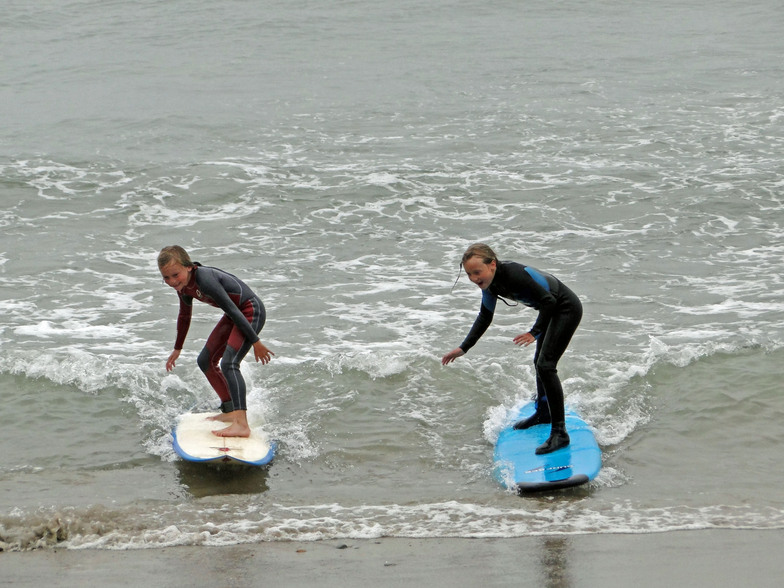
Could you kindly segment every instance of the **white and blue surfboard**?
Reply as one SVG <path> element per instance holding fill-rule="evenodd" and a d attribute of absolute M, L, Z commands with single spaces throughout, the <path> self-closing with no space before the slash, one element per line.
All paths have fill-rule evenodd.
<path fill-rule="evenodd" d="M 500 432 L 495 445 L 494 458 L 494 475 L 499 482 L 510 489 L 516 490 L 519 494 L 555 490 L 577 486 L 588 482 L 597 476 L 601 467 L 601 451 L 592 431 L 586 422 L 570 408 L 566 406 L 566 428 L 570 438 L 570 445 L 549 454 L 536 455 L 534 450 L 548 439 L 550 432 L 550 424 L 537 425 L 525 430 L 516 430 L 512 428 L 513 424 L 532 415 L 535 410 L 535 404 L 531 402 L 521 407 L 518 413 L 511 416 L 509 425 Z"/>
<path fill-rule="evenodd" d="M 265 466 L 271 462 L 275 454 L 276 445 L 262 429 L 253 427 L 249 438 L 215 436 L 212 431 L 229 425 L 208 419 L 219 413 L 186 413 L 178 418 L 172 434 L 174 451 L 183 459 L 190 462 L 223 465 Z"/>

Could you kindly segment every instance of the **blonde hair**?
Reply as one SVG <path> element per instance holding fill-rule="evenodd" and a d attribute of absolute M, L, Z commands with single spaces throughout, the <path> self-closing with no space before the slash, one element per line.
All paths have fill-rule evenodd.
<path fill-rule="evenodd" d="M 185 267 L 190 267 L 194 265 L 189 255 L 180 245 L 165 246 L 160 252 L 157 259 L 158 267 L 163 268 L 173 262 L 176 262 Z"/>
<path fill-rule="evenodd" d="M 475 243 L 470 245 L 463 255 L 461 261 L 461 267 L 470 259 L 473 257 L 480 257 L 484 264 L 489 264 L 494 261 L 499 261 L 494 251 L 487 245 L 483 243 Z"/>
<path fill-rule="evenodd" d="M 466 262 L 473 257 L 479 257 L 485 264 L 489 264 L 494 261 L 498 262 L 498 259 L 494 251 L 487 245 L 483 243 L 474 243 L 468 247 L 462 256 L 457 277 L 450 291 L 451 293 L 462 275 L 462 270 L 465 263 Z"/>

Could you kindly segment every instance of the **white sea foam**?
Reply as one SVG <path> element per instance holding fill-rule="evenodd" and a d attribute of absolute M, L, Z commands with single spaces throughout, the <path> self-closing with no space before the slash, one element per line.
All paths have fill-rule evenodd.
<path fill-rule="evenodd" d="M 439 503 L 344 506 L 337 504 L 306 505 L 293 507 L 266 504 L 245 509 L 234 516 L 224 508 L 202 508 L 191 515 L 153 505 L 144 513 L 127 510 L 117 512 L 114 527 L 104 532 L 106 514 L 98 510 L 83 512 L 72 510 L 51 514 L 48 521 L 41 512 L 43 523 L 39 528 L 50 530 L 38 536 L 16 537 L 14 533 L 23 513 L 17 512 L 5 517 L 4 524 L 10 535 L 8 545 L 27 549 L 55 544 L 72 549 L 140 549 L 187 545 L 217 546 L 272 541 L 314 541 L 332 539 L 372 539 L 384 537 L 425 538 L 433 537 L 504 538 L 528 536 L 597 533 L 651 533 L 692 529 L 784 529 L 784 512 L 778 509 L 722 506 L 695 508 L 680 506 L 647 508 L 627 502 L 618 503 L 611 509 L 601 512 L 580 501 L 571 506 L 558 501 L 516 508 L 482 505 L 458 501 L 448 501 Z"/>
<path fill-rule="evenodd" d="M 36 325 L 20 326 L 15 329 L 15 333 L 19 335 L 24 335 L 42 338 L 62 337 L 66 337 L 74 339 L 111 339 L 115 340 L 122 337 L 125 333 L 123 329 L 109 326 L 91 325 L 73 321 L 64 321 L 58 325 L 54 325 L 51 321 L 42 321 Z"/>

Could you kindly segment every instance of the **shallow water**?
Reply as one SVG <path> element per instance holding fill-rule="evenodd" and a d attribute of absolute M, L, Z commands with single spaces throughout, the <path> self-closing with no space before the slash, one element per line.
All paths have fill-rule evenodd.
<path fill-rule="evenodd" d="M 287 4 L 137 2 L 132 11 L 117 3 L 11 2 L 0 9 L 8 75 L 0 90 L 0 391 L 5 401 L 0 479 L 0 539 L 8 549 L 52 545 L 110 548 L 379 536 L 515 536 L 552 533 L 649 532 L 687 528 L 781 528 L 784 524 L 778 451 L 784 438 L 779 372 L 784 356 L 782 105 L 781 12 L 774 3 L 702 2 L 691 5 L 498 3 L 479 9 L 467 2 Z M 593 426 L 604 453 L 604 469 L 590 486 L 523 499 L 503 490 L 491 476 L 492 443 L 513 408 L 529 398 L 533 389 L 532 352 L 510 342 L 535 321 L 533 310 L 503 307 L 480 344 L 446 369 L 438 358 L 461 342 L 479 307 L 479 291 L 462 276 L 452 291 L 462 250 L 476 240 L 488 241 L 502 256 L 552 271 L 583 298 L 586 316 L 559 368 L 569 401 Z M 277 355 L 269 366 L 245 364 L 252 422 L 263 423 L 279 442 L 279 453 L 269 471 L 208 470 L 180 463 L 171 449 L 171 426 L 178 413 L 216 403 L 194 360 L 219 314 L 197 305 L 183 357 L 170 375 L 163 368 L 174 339 L 177 298 L 160 280 L 154 259 L 161 246 L 174 243 L 184 245 L 196 260 L 237 273 L 260 294 L 269 312 L 262 339 Z"/>

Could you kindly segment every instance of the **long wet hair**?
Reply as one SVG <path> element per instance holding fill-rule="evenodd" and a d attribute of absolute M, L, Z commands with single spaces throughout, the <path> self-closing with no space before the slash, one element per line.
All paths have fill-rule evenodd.
<path fill-rule="evenodd" d="M 457 277 L 450 292 L 454 289 L 462 273 L 463 267 L 466 262 L 473 257 L 479 257 L 483 263 L 488 264 L 494 261 L 497 263 L 498 259 L 494 251 L 487 245 L 483 243 L 474 243 L 468 247 L 462 256 Z"/>
<path fill-rule="evenodd" d="M 180 245 L 165 246 L 160 252 L 157 259 L 159 269 L 161 269 L 173 262 L 176 262 L 185 267 L 191 267 L 195 265 L 186 251 Z"/>
<path fill-rule="evenodd" d="M 483 243 L 474 243 L 467 248 L 462 257 L 460 265 L 460 268 L 471 258 L 476 256 L 482 259 L 483 263 L 488 264 L 494 261 L 498 262 L 497 254 L 487 245 Z"/>

